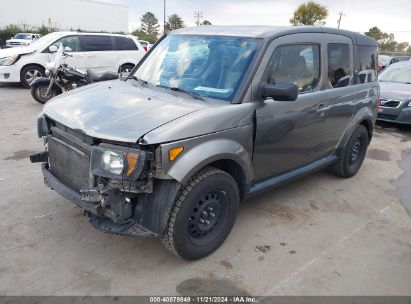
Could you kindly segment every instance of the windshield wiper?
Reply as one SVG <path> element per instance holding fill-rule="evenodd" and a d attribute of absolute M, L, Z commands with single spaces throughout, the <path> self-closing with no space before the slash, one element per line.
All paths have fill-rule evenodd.
<path fill-rule="evenodd" d="M 168 89 L 179 92 L 187 94 L 198 100 L 200 100 L 204 101 L 205 99 L 200 95 L 196 93 L 188 91 L 185 90 L 177 87 L 170 87 L 162 85 L 157 85 L 157 87 L 165 88 Z"/>
<path fill-rule="evenodd" d="M 132 76 L 128 76 L 126 79 L 126 80 L 131 79 L 142 82 L 144 84 L 148 84 L 148 82 L 144 80 L 138 78 L 137 76 L 133 75 Z"/>

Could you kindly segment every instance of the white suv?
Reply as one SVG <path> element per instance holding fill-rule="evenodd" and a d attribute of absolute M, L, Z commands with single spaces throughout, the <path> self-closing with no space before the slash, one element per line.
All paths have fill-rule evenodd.
<path fill-rule="evenodd" d="M 92 33 L 62 32 L 56 32 L 44 36 L 30 44 L 29 46 L 0 50 L 0 83 L 11 83 L 20 82 L 23 86 L 28 88 L 32 80 L 45 75 L 45 63 L 50 61 L 53 57 L 50 51 L 49 47 L 53 45 L 59 46 L 61 43 L 66 48 L 66 52 L 70 55 L 65 61 L 68 65 L 83 71 L 90 69 L 96 72 L 101 72 L 108 71 L 122 73 L 128 73 L 141 59 L 145 55 L 145 51 L 139 42 L 137 37 L 129 35 L 123 35 Z"/>

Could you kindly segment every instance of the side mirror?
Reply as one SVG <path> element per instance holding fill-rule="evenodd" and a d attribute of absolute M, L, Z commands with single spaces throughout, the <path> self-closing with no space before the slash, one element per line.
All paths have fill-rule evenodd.
<path fill-rule="evenodd" d="M 58 46 L 52 45 L 50 46 L 49 47 L 49 52 L 52 53 L 53 53 L 57 52 L 58 48 L 56 47 Z"/>
<path fill-rule="evenodd" d="M 72 52 L 72 49 L 71 48 L 66 46 L 64 49 L 65 52 Z"/>
<path fill-rule="evenodd" d="M 296 84 L 292 83 L 285 83 L 279 82 L 275 84 L 262 83 L 259 87 L 259 94 L 262 98 L 266 99 L 269 98 L 273 98 L 274 100 L 283 101 L 294 101 L 297 99 L 298 93 L 298 87 Z"/>

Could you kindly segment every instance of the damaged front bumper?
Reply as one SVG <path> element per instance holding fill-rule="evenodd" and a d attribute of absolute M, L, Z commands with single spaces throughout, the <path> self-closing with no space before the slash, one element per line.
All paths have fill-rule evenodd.
<path fill-rule="evenodd" d="M 122 235 L 145 237 L 153 236 L 154 237 L 158 235 L 143 227 L 136 219 L 132 218 L 128 219 L 125 223 L 115 223 L 110 218 L 103 216 L 101 204 L 96 202 L 92 202 L 102 195 L 95 188 L 92 197 L 90 191 L 80 194 L 61 183 L 48 169 L 45 162 L 41 166 L 45 182 L 49 187 L 65 198 L 71 201 L 76 205 L 84 210 L 91 224 L 97 229 L 104 232 Z M 90 200 L 88 201 L 83 199 L 85 198 Z"/>

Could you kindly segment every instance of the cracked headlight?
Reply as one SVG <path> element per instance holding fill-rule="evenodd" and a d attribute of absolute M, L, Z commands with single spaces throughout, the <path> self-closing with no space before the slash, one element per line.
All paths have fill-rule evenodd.
<path fill-rule="evenodd" d="M 0 58 L 0 66 L 8 66 L 13 64 L 17 61 L 19 57 L 18 55 L 13 55 L 15 56 L 11 56 Z"/>

